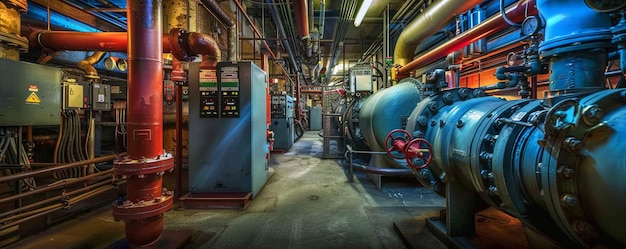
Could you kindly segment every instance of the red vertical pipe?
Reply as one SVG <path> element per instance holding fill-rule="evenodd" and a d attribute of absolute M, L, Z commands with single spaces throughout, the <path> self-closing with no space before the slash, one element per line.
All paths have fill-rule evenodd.
<path fill-rule="evenodd" d="M 309 36 L 309 17 L 308 4 L 308 0 L 294 0 L 292 5 L 294 9 L 296 21 L 296 25 L 298 29 L 299 34 L 304 38 L 308 38 Z"/>
<path fill-rule="evenodd" d="M 413 71 L 429 64 L 440 58 L 444 57 L 453 52 L 468 45 L 477 40 L 509 28 L 511 26 L 505 22 L 501 14 L 496 14 L 469 30 L 454 37 L 454 38 L 435 48 L 400 68 L 398 71 L 398 77 L 406 77 Z M 506 16 L 514 22 L 522 22 L 526 16 L 535 15 L 537 14 L 535 0 L 525 0 L 527 1 L 522 1 L 517 5 L 506 8 Z"/>
<path fill-rule="evenodd" d="M 169 155 L 163 153 L 162 116 L 163 108 L 162 45 L 162 10 L 161 1 L 143 0 L 127 0 L 128 38 L 128 119 L 127 156 L 123 159 L 114 161 L 114 174 L 123 176 L 127 178 L 127 200 L 117 201 L 113 204 L 113 215 L 116 220 L 124 220 L 127 240 L 132 247 L 144 247 L 154 244 L 159 240 L 163 227 L 163 214 L 173 206 L 172 192 L 163 190 L 162 183 L 162 174 L 173 167 L 173 158 Z"/>
<path fill-rule="evenodd" d="M 160 1 L 142 0 L 127 0 L 128 36 L 128 102 L 129 106 L 128 115 L 128 154 L 131 159 L 148 158 L 153 158 L 163 153 L 162 142 L 162 110 L 163 106 L 162 79 L 162 35 L 161 6 Z"/>

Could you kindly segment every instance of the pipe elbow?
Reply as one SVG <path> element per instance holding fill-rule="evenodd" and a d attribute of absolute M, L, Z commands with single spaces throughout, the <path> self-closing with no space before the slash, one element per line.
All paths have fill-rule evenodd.
<path fill-rule="evenodd" d="M 495 73 L 494 76 L 499 80 L 508 80 L 511 78 L 509 78 L 506 73 L 505 75 L 506 69 L 507 68 L 502 66 L 497 68 Z"/>
<path fill-rule="evenodd" d="M 98 52 L 95 52 L 90 56 L 85 59 L 78 62 L 77 67 L 85 73 L 84 77 L 95 79 L 99 79 L 98 73 L 96 69 L 92 66 L 95 64 L 101 59 L 104 54 L 104 52 L 96 51 Z"/>

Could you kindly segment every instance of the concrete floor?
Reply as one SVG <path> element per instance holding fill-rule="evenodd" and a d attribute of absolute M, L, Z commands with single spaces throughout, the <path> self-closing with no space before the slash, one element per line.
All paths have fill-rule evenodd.
<path fill-rule="evenodd" d="M 185 248 L 393 248 L 406 248 L 393 229 L 393 221 L 400 219 L 414 219 L 423 221 L 427 217 L 435 215 L 437 211 L 445 206 L 445 200 L 426 189 L 418 186 L 417 181 L 411 178 L 383 178 L 383 187 L 380 191 L 368 180 L 365 174 L 357 173 L 355 183 L 349 183 L 343 169 L 336 160 L 319 158 L 322 152 L 321 138 L 313 131 L 307 133 L 285 154 L 273 154 L 272 168 L 274 173 L 261 192 L 245 211 L 224 209 L 208 210 L 175 208 L 165 214 L 165 230 L 192 230 L 191 243 Z M 110 208 L 106 207 L 78 217 L 26 239 L 8 248 L 91 248 L 106 248 L 124 237 L 123 223 L 113 221 Z M 425 242 L 424 248 L 446 248 L 438 241 L 433 239 Z"/>

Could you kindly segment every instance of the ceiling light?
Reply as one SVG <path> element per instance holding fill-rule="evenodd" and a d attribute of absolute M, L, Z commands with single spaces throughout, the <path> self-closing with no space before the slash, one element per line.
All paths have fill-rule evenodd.
<path fill-rule="evenodd" d="M 358 27 L 361 23 L 367 11 L 372 3 L 372 0 L 364 0 L 358 12 L 354 22 L 355 27 Z"/>

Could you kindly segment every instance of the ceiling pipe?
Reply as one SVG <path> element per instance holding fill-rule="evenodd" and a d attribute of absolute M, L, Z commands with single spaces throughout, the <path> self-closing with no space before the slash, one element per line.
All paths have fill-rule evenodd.
<path fill-rule="evenodd" d="M 234 4 L 235 3 L 239 10 L 246 19 L 250 26 L 258 37 L 264 37 L 258 30 L 254 24 L 252 20 L 247 14 L 240 1 L 241 0 L 233 0 Z M 267 50 L 270 55 L 272 59 L 277 59 L 276 55 L 274 53 L 265 40 L 263 40 L 262 43 Z"/>
<path fill-rule="evenodd" d="M 402 67 L 398 71 L 398 77 L 403 78 L 408 76 L 410 72 L 425 66 L 441 58 L 445 57 L 449 54 L 470 44 L 480 39 L 504 30 L 511 26 L 503 19 L 502 15 L 498 13 L 479 24 L 471 29 L 456 36 L 452 39 L 420 56 Z M 526 16 L 537 15 L 537 10 L 535 0 L 524 0 L 515 5 L 511 6 L 506 9 L 506 16 L 512 21 L 518 23 L 524 20 Z"/>
<path fill-rule="evenodd" d="M 274 2 L 271 0 L 267 0 L 266 2 L 271 4 L 272 5 L 269 5 L 270 14 L 275 23 L 280 36 L 286 39 L 287 38 L 285 30 L 282 22 L 280 17 L 278 15 L 277 8 L 276 10 L 276 5 L 272 4 Z M 297 64 L 293 55 L 294 51 L 293 51 L 290 43 L 287 39 L 287 41 L 283 41 L 283 44 L 289 55 L 289 60 L 291 64 L 292 68 L 297 68 Z"/>
<path fill-rule="evenodd" d="M 219 21 L 228 27 L 228 44 L 229 42 L 228 50 L 228 61 L 237 61 L 237 53 L 236 49 L 237 37 L 237 29 L 236 24 L 216 0 L 202 0 L 202 2 L 214 15 Z"/>
<path fill-rule="evenodd" d="M 128 34 L 125 32 L 85 32 L 63 31 L 34 31 L 29 36 L 29 42 L 30 48 L 35 50 L 44 49 L 55 51 L 61 51 L 65 50 L 74 51 L 93 51 L 116 52 L 128 52 Z M 218 57 L 219 49 L 216 43 L 212 37 L 201 33 L 189 32 L 183 29 L 173 29 L 167 34 L 163 35 L 162 39 L 162 53 L 171 53 L 178 59 L 184 61 L 192 60 L 194 55 L 200 54 L 207 52 L 209 56 Z M 204 48 L 201 46 L 215 46 L 211 48 Z M 190 39 L 202 39 L 193 41 Z"/>
<path fill-rule="evenodd" d="M 173 157 L 163 152 L 163 82 L 162 65 L 163 61 L 162 8 L 161 1 L 143 0 L 127 0 L 128 40 L 128 120 L 127 155 L 122 159 L 114 161 L 114 175 L 126 177 L 127 181 L 127 192 L 126 199 L 118 200 L 113 203 L 113 216 L 116 221 L 123 220 L 125 224 L 126 237 L 132 248 L 149 246 L 157 242 L 160 238 L 164 223 L 163 214 L 172 208 L 173 204 L 172 192 L 162 189 L 163 173 L 174 166 Z"/>
<path fill-rule="evenodd" d="M 296 21 L 296 25 L 299 33 L 302 39 L 306 39 L 310 38 L 309 27 L 309 17 L 308 4 L 308 0 L 293 0 L 292 4 Z"/>
<path fill-rule="evenodd" d="M 404 28 L 397 41 L 394 52 L 394 63 L 403 66 L 407 64 L 413 56 L 416 48 L 419 43 L 436 32 L 443 28 L 450 19 L 459 14 L 466 12 L 482 2 L 482 0 L 440 0 L 427 7 L 424 13 L 420 14 L 417 18 L 412 21 Z"/>

